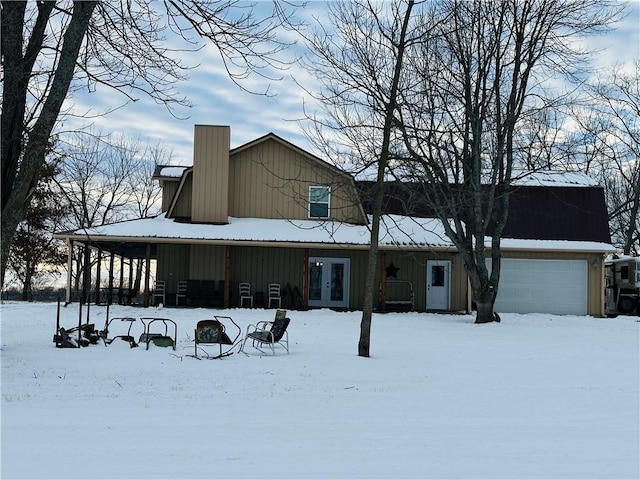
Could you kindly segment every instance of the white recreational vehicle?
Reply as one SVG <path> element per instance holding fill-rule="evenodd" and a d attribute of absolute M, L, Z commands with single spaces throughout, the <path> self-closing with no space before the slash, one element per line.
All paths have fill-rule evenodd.
<path fill-rule="evenodd" d="M 605 313 L 609 316 L 615 316 L 619 314 L 634 315 L 640 315 L 640 257 L 622 256 L 613 255 L 605 260 Z"/>

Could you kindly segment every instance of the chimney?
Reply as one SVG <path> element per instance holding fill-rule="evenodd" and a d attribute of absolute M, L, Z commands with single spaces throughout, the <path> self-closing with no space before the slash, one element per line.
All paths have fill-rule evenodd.
<path fill-rule="evenodd" d="M 221 224 L 228 223 L 229 156 L 230 144 L 230 126 L 221 126 L 196 125 L 194 133 L 194 150 L 192 184 L 192 222 L 199 223 L 213 223 Z"/>

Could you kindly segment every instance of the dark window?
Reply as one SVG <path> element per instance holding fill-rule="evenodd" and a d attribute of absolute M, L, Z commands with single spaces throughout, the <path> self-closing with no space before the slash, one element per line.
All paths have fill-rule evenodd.
<path fill-rule="evenodd" d="M 432 266 L 431 279 L 431 285 L 434 286 L 441 287 L 445 286 L 445 271 L 444 266 Z"/>
<path fill-rule="evenodd" d="M 621 278 L 623 280 L 627 280 L 629 277 L 629 267 L 627 266 L 623 266 L 620 268 Z"/>

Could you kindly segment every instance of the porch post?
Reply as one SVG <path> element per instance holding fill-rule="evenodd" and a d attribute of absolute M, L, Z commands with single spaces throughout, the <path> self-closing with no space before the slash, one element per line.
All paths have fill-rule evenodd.
<path fill-rule="evenodd" d="M 67 305 L 71 303 L 72 272 L 72 268 L 73 264 L 72 259 L 73 255 L 72 254 L 74 246 L 74 241 L 68 238 L 67 239 L 68 250 L 67 267 L 68 274 L 67 279 L 67 285 L 65 299 L 65 304 Z"/>
<path fill-rule="evenodd" d="M 133 261 L 134 261 L 133 257 L 130 257 L 129 260 L 129 270 L 128 285 L 129 289 L 132 289 L 133 285 Z"/>
<path fill-rule="evenodd" d="M 129 257 L 129 267 L 127 287 L 126 291 L 125 300 L 127 304 L 132 304 L 132 299 L 131 297 L 133 289 L 133 283 L 132 285 L 133 277 L 133 257 Z"/>
<path fill-rule="evenodd" d="M 108 304 L 112 304 L 113 294 L 113 282 L 114 278 L 113 274 L 114 266 L 114 252 L 111 252 L 110 255 L 109 279 L 109 284 L 108 289 L 109 287 L 108 296 L 108 301 L 107 299 Z"/>
<path fill-rule="evenodd" d="M 144 295 L 144 307 L 148 307 L 149 305 L 150 292 L 149 291 L 150 263 L 151 257 L 151 243 L 147 243 L 146 247 L 145 268 L 145 272 Z"/>
<path fill-rule="evenodd" d="M 309 299 L 309 249 L 305 247 L 304 252 L 304 259 L 303 276 L 304 274 L 303 283 L 303 307 L 308 309 Z"/>
<path fill-rule="evenodd" d="M 385 312 L 386 309 L 386 271 L 385 267 L 386 263 L 386 253 L 383 249 L 381 252 L 381 276 L 380 299 L 380 309 Z M 375 296 L 375 291 L 374 294 Z"/>
<path fill-rule="evenodd" d="M 95 288 L 96 293 L 95 304 L 98 305 L 100 304 L 100 291 L 101 271 L 102 253 L 102 249 L 98 247 L 97 256 L 97 268 Z"/>
<path fill-rule="evenodd" d="M 123 282 L 124 284 L 124 267 L 125 259 L 123 255 L 120 255 L 120 275 L 118 293 L 118 304 L 122 304 Z"/>
<path fill-rule="evenodd" d="M 230 245 L 225 245 L 225 278 L 224 297 L 223 304 L 224 308 L 228 308 L 230 305 L 230 295 L 231 287 L 230 283 L 231 277 L 230 273 L 231 259 L 231 252 Z"/>
<path fill-rule="evenodd" d="M 84 245 L 84 274 L 82 292 L 82 303 L 88 303 L 90 299 L 89 297 L 90 295 L 91 281 L 90 276 L 91 272 L 90 263 L 90 245 L 88 241 Z"/>

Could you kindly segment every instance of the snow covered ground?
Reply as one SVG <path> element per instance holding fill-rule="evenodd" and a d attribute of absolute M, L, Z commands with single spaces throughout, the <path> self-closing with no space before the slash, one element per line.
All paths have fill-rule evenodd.
<path fill-rule="evenodd" d="M 405 313 L 373 316 L 371 359 L 356 356 L 361 312 L 338 313 L 328 310 L 289 312 L 291 353 L 268 358 L 252 350 L 214 361 L 191 358 L 195 322 L 215 314 L 230 315 L 242 326 L 273 318 L 274 311 L 242 309 L 230 310 L 112 307 L 110 316 L 165 316 L 178 322 L 178 350 L 156 347 L 130 349 L 125 342 L 74 349 L 55 349 L 53 342 L 56 309 L 54 304 L 7 303 L 1 306 L 2 418 L 1 478 L 331 478 L 614 479 L 639 477 L 639 331 L 638 317 L 601 318 L 503 314 L 501 324 L 474 325 L 472 316 Z M 79 322 L 77 304 L 62 310 L 62 325 L 71 328 Z M 104 307 L 91 307 L 91 321 L 102 329 L 106 312 Z"/>

